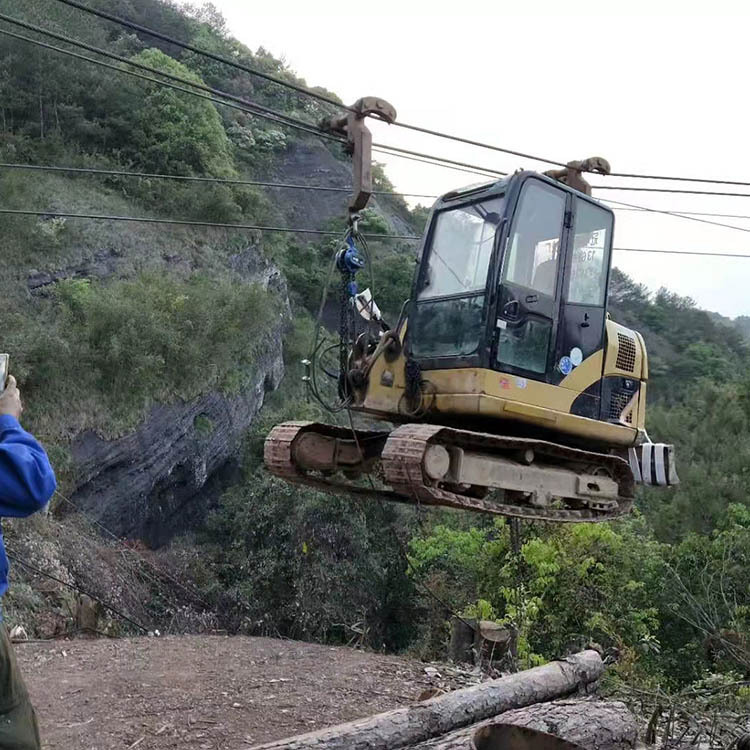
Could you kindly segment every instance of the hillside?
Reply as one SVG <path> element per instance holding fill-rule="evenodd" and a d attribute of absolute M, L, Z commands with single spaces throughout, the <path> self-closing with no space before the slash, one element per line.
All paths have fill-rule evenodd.
<path fill-rule="evenodd" d="M 516 633 L 519 665 L 535 665 L 592 640 L 620 658 L 614 678 L 649 689 L 677 690 L 715 676 L 738 702 L 748 698 L 735 684 L 750 662 L 750 474 L 750 360 L 746 318 L 728 323 L 664 289 L 654 294 L 615 271 L 609 303 L 613 318 L 643 333 L 650 354 L 649 431 L 655 439 L 676 443 L 682 485 L 674 491 L 640 493 L 634 517 L 604 526 L 526 525 L 520 556 L 513 554 L 509 528 L 502 520 L 351 500 L 283 485 L 261 470 L 262 441 L 270 426 L 284 419 L 330 419 L 304 396 L 300 360 L 308 353 L 313 318 L 334 240 L 312 241 L 297 233 L 51 217 L 47 211 L 343 231 L 346 195 L 236 184 L 261 181 L 339 186 L 351 181 L 350 163 L 339 147 L 288 126 L 0 36 L 0 161 L 231 180 L 231 184 L 2 168 L 3 207 L 41 212 L 39 216 L 0 215 L 7 259 L 0 274 L 1 349 L 9 351 L 27 403 L 26 423 L 48 446 L 62 483 L 50 516 L 8 526 L 9 549 L 38 569 L 15 565 L 13 586 L 4 604 L 7 621 L 45 638 L 78 631 L 85 604 L 39 569 L 99 597 L 119 610 L 96 609 L 93 629 L 114 635 L 159 629 L 167 633 L 223 631 L 341 643 L 356 635 L 362 646 L 442 658 L 450 614 L 497 620 Z M 96 20 L 81 24 L 78 13 L 51 0 L 0 0 L 1 10 L 163 71 L 212 86 L 314 124 L 328 112 L 326 105 L 167 44 Z M 234 39 L 210 5 L 198 10 L 158 0 L 97 0 L 96 5 L 291 81 L 303 81 L 265 50 L 251 51 Z M 373 240 L 376 298 L 387 312 L 397 314 L 413 274 L 413 246 Z M 425 214 L 392 197 L 374 203 L 363 222 L 372 234 L 419 232 Z M 388 189 L 387 175 L 377 169 L 378 185 Z"/>
<path fill-rule="evenodd" d="M 26 394 L 28 423 L 50 448 L 66 494 L 117 533 L 157 544 L 190 527 L 232 474 L 244 433 L 257 415 L 267 392 L 277 387 L 283 375 L 281 335 L 290 322 L 287 285 L 279 269 L 299 267 L 298 257 L 311 254 L 305 235 L 53 218 L 0 217 L 9 257 L 0 284 L 8 318 L 4 341 Z M 122 75 L 2 36 L 4 120 L 0 157 L 3 161 L 227 179 L 342 186 L 351 182 L 350 164 L 339 148 L 274 122 Z M 0 177 L 6 208 L 298 227 L 320 229 L 345 215 L 346 193 L 264 189 L 260 187 L 8 169 Z M 313 101 L 250 77 L 115 28 L 105 22 L 80 24 L 80 13 L 54 2 L 4 2 L 0 6 L 12 15 L 144 64 L 316 122 L 326 112 Z M 120 12 L 290 80 L 295 77 L 267 52 L 252 53 L 226 35 L 221 19 L 205 10 L 189 17 L 166 3 L 105 3 L 108 11 Z M 406 205 L 390 199 L 390 209 L 373 206 L 385 219 L 380 231 L 410 232 Z M 142 445 L 160 445 L 158 452 L 143 452 Z"/>

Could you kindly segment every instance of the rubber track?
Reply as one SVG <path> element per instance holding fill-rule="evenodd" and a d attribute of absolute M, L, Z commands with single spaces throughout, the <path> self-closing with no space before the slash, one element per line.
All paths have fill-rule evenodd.
<path fill-rule="evenodd" d="M 506 437 L 423 424 L 408 424 L 391 431 L 381 456 L 381 463 L 385 480 L 392 489 L 378 489 L 309 473 L 296 467 L 292 455 L 292 442 L 301 433 L 310 431 L 351 441 L 353 432 L 347 428 L 312 422 L 288 422 L 274 428 L 267 437 L 264 448 L 264 460 L 269 471 L 287 481 L 312 487 L 331 493 L 343 493 L 361 497 L 372 497 L 407 503 L 444 506 L 530 520 L 574 523 L 607 521 L 625 514 L 631 509 L 634 483 L 628 464 L 618 457 L 575 449 L 543 441 Z M 603 466 L 609 469 L 621 490 L 618 509 L 612 510 L 545 508 L 499 503 L 489 499 L 474 498 L 425 484 L 421 461 L 428 446 L 435 442 L 485 452 L 501 454 L 532 447 L 538 455 L 550 457 L 564 467 L 565 463 Z M 384 431 L 356 430 L 357 439 L 361 442 L 384 435 Z"/>

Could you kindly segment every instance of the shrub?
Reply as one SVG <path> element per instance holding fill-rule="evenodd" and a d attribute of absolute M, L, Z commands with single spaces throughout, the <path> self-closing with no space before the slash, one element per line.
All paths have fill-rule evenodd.
<path fill-rule="evenodd" d="M 196 274 L 184 280 L 148 272 L 133 280 L 107 284 L 78 280 L 61 281 L 56 292 L 57 307 L 48 328 L 40 333 L 26 360 L 26 387 L 33 416 L 61 409 L 74 420 L 78 411 L 85 411 L 100 429 L 117 432 L 133 425 L 151 403 L 191 398 L 211 389 L 236 390 L 251 380 L 255 358 L 263 340 L 263 333 L 276 313 L 276 306 L 263 289 L 210 278 Z"/>

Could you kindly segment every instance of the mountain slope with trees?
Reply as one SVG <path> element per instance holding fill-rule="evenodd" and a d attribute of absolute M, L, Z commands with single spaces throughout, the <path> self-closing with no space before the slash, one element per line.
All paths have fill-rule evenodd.
<path fill-rule="evenodd" d="M 305 196 L 253 186 L 35 172 L 5 168 L 0 173 L 3 207 L 41 211 L 40 217 L 0 216 L 7 258 L 0 276 L 4 350 L 9 350 L 28 405 L 28 424 L 49 445 L 66 494 L 119 533 L 165 546 L 156 554 L 198 590 L 207 617 L 179 617 L 180 608 L 146 586 L 142 616 L 188 630 L 203 621 L 236 632 L 286 636 L 442 655 L 452 612 L 494 619 L 516 630 L 520 663 L 537 664 L 591 639 L 619 657 L 619 677 L 652 687 L 698 684 L 713 673 L 730 685 L 749 669 L 750 591 L 750 391 L 747 319 L 728 324 L 664 289 L 654 294 L 619 272 L 613 274 L 609 305 L 613 318 L 643 333 L 650 354 L 649 429 L 654 439 L 676 443 L 682 485 L 674 491 L 641 493 L 633 517 L 605 526 L 526 526 L 520 558 L 513 555 L 506 523 L 456 512 L 405 508 L 326 495 L 282 484 L 261 470 L 262 439 L 271 425 L 288 418 L 327 418 L 305 395 L 300 376 L 331 244 L 279 233 L 57 219 L 43 212 L 82 212 L 259 225 L 276 224 L 342 231 L 346 197 L 332 192 Z M 283 125 L 0 37 L 0 159 L 7 163 L 51 164 L 189 176 L 346 184 L 351 174 L 345 154 Z M 329 110 L 314 100 L 172 46 L 81 15 L 51 0 L 0 0 L 1 11 L 314 123 Z M 265 50 L 251 51 L 235 40 L 210 4 L 199 10 L 157 0 L 91 0 L 92 4 L 291 81 L 302 81 Z M 397 314 L 413 274 L 413 246 L 373 241 L 377 300 L 386 311 Z M 364 217 L 369 232 L 419 231 L 426 212 L 389 197 Z M 25 587 L 12 588 L 7 610 L 10 622 L 39 623 L 50 604 Z M 38 537 L 9 534 L 10 542 L 44 563 L 45 532 Z M 65 558 L 65 576 L 97 586 L 96 568 Z M 144 489 L 127 478 L 143 474 L 144 459 L 161 450 L 163 463 Z M 254 400 L 240 429 L 228 430 L 226 416 L 239 397 Z M 66 540 L 67 503 L 57 501 L 54 535 Z M 117 567 L 120 591 L 132 581 Z M 384 173 L 376 172 L 381 189 L 390 186 Z M 126 518 L 152 519 L 128 528 Z M 108 550 L 90 560 L 105 566 Z M 79 542 L 59 546 L 71 556 Z M 731 700 L 747 700 L 738 687 Z"/>

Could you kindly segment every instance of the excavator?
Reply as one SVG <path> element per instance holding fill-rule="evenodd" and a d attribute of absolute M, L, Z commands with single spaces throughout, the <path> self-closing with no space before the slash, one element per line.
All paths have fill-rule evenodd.
<path fill-rule="evenodd" d="M 600 157 L 571 162 L 564 168 L 545 172 L 521 171 L 497 180 L 450 191 L 435 201 L 423 236 L 411 294 L 394 326 L 386 324 L 369 288 L 359 293 L 356 277 L 369 262 L 358 220 L 372 193 L 370 117 L 393 123 L 396 110 L 380 98 L 359 99 L 346 116 L 327 121 L 327 129 L 344 137 L 354 161 L 354 192 L 349 205 L 349 230 L 331 265 L 340 275 L 340 311 L 337 371 L 320 363 L 322 348 L 317 334 L 305 380 L 315 392 L 318 378 L 329 376 L 337 382 L 337 410 L 350 412 L 350 425 L 292 421 L 276 426 L 266 437 L 264 455 L 267 469 L 284 480 L 332 492 L 463 509 L 522 519 L 561 522 L 598 522 L 624 515 L 631 509 L 637 484 L 672 487 L 678 483 L 673 445 L 652 442 L 645 429 L 648 359 L 642 335 L 613 321 L 606 310 L 614 225 L 612 209 L 594 199 L 583 173 L 609 174 L 609 164 Z M 354 429 L 352 412 L 370 418 L 376 429 Z"/>

